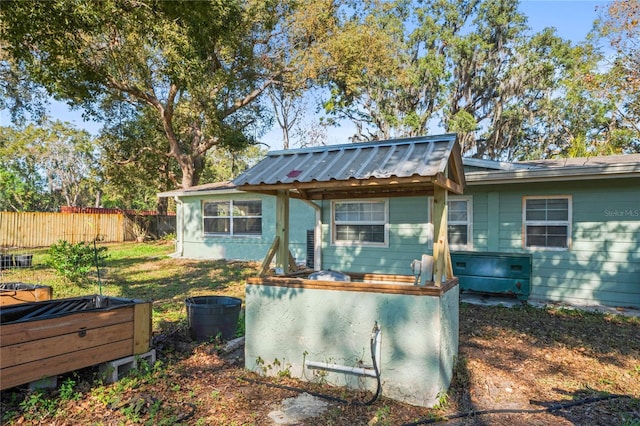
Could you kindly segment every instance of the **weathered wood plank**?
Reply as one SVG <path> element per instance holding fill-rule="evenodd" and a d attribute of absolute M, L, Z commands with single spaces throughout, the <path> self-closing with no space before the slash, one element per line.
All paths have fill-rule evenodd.
<path fill-rule="evenodd" d="M 141 354 L 146 352 L 149 350 L 150 344 L 152 325 L 151 308 L 151 302 L 146 303 L 139 303 L 134 306 L 133 341 L 133 354 Z"/>
<path fill-rule="evenodd" d="M 52 287 L 42 286 L 34 289 L 26 290 L 0 290 L 0 306 L 7 306 L 22 303 L 51 300 L 52 296 Z"/>
<path fill-rule="evenodd" d="M 0 212 L 0 241 L 2 246 L 9 247 L 45 247 L 53 244 L 60 240 L 65 240 L 71 243 L 76 243 L 84 241 L 91 241 L 99 237 L 102 242 L 120 242 L 125 241 L 125 222 L 123 214 L 56 213 L 48 212 Z"/>
<path fill-rule="evenodd" d="M 400 283 L 408 283 L 413 284 L 415 280 L 415 276 L 403 275 L 380 274 L 368 273 L 361 273 L 347 272 L 346 274 L 351 277 L 352 281 L 373 282 Z"/>
<path fill-rule="evenodd" d="M 279 244 L 276 253 L 276 271 L 282 270 L 282 273 L 287 274 L 290 272 L 289 261 L 289 226 L 290 228 L 289 217 L 290 203 L 288 190 L 279 190 L 276 197 L 276 235 L 279 239 Z"/>
<path fill-rule="evenodd" d="M 276 236 L 261 265 L 258 271 L 258 275 L 261 276 L 266 274 L 269 268 L 269 266 L 278 249 L 279 245 L 279 238 L 280 237 Z"/>
<path fill-rule="evenodd" d="M 55 318 L 44 319 L 35 321 L 26 321 L 13 324 L 3 324 L 0 328 L 0 343 L 2 346 L 9 345 L 77 332 L 84 328 L 99 326 L 104 326 L 121 323 L 133 323 L 134 305 L 115 309 L 102 311 L 84 312 L 80 312 Z"/>
<path fill-rule="evenodd" d="M 74 352 L 97 346 L 102 346 L 109 343 L 124 340 L 132 340 L 134 334 L 133 329 L 133 323 L 129 322 L 107 326 L 82 329 L 76 332 L 7 346 L 3 340 L 0 350 L 0 367 L 1 371 L 9 367 L 66 354 L 70 356 L 75 356 Z"/>
<path fill-rule="evenodd" d="M 0 389 L 5 389 L 38 380 L 45 377 L 49 377 L 112 360 L 128 356 L 132 354 L 132 339 L 107 344 L 107 345 L 89 348 L 70 354 L 66 354 L 22 364 L 1 370 Z"/>
<path fill-rule="evenodd" d="M 293 288 L 330 290 L 377 293 L 398 294 L 421 296 L 433 296 L 438 297 L 447 292 L 458 284 L 458 279 L 455 277 L 444 282 L 439 286 L 434 286 L 432 281 L 425 286 L 419 286 L 404 284 L 389 284 L 358 282 L 341 282 L 319 281 L 285 277 L 261 277 L 257 278 L 249 278 L 246 285 L 258 285 Z"/>

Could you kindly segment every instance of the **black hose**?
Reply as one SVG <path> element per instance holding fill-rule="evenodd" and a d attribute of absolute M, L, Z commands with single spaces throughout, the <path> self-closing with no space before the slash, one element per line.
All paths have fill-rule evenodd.
<path fill-rule="evenodd" d="M 240 379 L 251 383 L 264 385 L 270 387 L 293 391 L 301 393 L 304 392 L 316 397 L 327 400 L 348 405 L 367 406 L 376 402 L 380 395 L 382 389 L 380 375 L 375 354 L 375 338 L 379 328 L 377 322 L 375 322 L 370 342 L 370 348 L 374 371 L 376 375 L 377 385 L 376 391 L 373 397 L 366 401 L 351 401 L 301 388 L 250 379 L 245 377 L 237 377 Z"/>
<path fill-rule="evenodd" d="M 552 412 L 577 406 L 602 401 L 620 398 L 629 398 L 629 395 L 618 395 L 614 394 L 599 397 L 595 397 L 563 403 L 551 403 L 548 407 L 540 409 L 494 409 L 471 411 L 463 413 L 458 413 L 441 417 L 433 418 L 426 418 L 420 419 L 414 422 L 402 424 L 401 426 L 414 426 L 444 422 L 456 419 L 475 416 L 491 414 L 534 414 L 548 412 Z"/>

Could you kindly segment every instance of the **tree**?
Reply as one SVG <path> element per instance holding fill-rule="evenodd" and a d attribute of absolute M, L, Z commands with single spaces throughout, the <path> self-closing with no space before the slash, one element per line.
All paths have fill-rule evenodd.
<path fill-rule="evenodd" d="M 595 96 L 606 99 L 614 106 L 615 127 L 616 133 L 625 143 L 620 144 L 625 151 L 640 152 L 640 2 L 636 0 L 619 0 L 611 2 L 602 12 L 600 20 L 596 22 L 596 35 L 604 39 L 614 51 L 614 57 L 608 64 L 608 68 L 606 72 L 595 73 L 588 83 Z"/>
<path fill-rule="evenodd" d="M 23 66 L 21 66 L 12 59 L 1 40 L 0 41 L 0 110 L 5 110 L 9 112 L 12 118 L 12 121 L 18 124 L 23 124 L 28 117 L 39 121 L 45 114 L 46 95 L 45 91 L 30 80 L 26 78 L 27 74 Z"/>
<path fill-rule="evenodd" d="M 158 192 L 174 188 L 179 184 L 180 168 L 166 152 L 166 139 L 163 129 L 156 119 L 154 110 L 149 107 L 136 109 L 136 105 L 123 104 L 108 118 L 98 138 L 98 143 L 103 153 L 100 170 L 102 199 L 101 203 L 104 207 L 113 208 L 148 210 L 154 209 L 166 213 L 167 199 L 156 197 Z"/>
<path fill-rule="evenodd" d="M 0 151 L 0 179 L 2 183 L 2 207 L 17 211 L 44 211 L 57 209 L 61 204 L 72 206 L 86 204 L 93 196 L 92 189 L 95 185 L 96 155 L 93 141 L 86 131 L 76 129 L 68 123 L 46 121 L 42 127 L 32 124 L 22 128 L 1 128 Z"/>
<path fill-rule="evenodd" d="M 548 101 L 562 91 L 561 83 L 574 74 L 583 56 L 592 51 L 575 46 L 559 38 L 551 28 L 532 34 L 526 23 L 526 17 L 517 11 L 517 2 L 502 0 L 431 0 L 419 1 L 398 0 L 390 2 L 366 1 L 340 25 L 345 30 L 322 46 L 330 65 L 325 78 L 331 95 L 325 105 L 328 112 L 340 118 L 353 120 L 358 128 L 356 140 L 425 135 L 437 126 L 460 133 L 463 150 L 466 154 L 485 158 L 509 160 L 524 155 L 532 132 L 538 131 L 542 118 L 552 116 L 543 110 L 551 105 Z"/>
<path fill-rule="evenodd" d="M 258 99 L 267 88 L 295 68 L 283 63 L 283 47 L 281 36 L 286 18 L 292 14 L 288 2 L 255 0 L 238 1 L 160 2 L 148 0 L 108 1 L 101 2 L 61 0 L 56 2 L 3 1 L 0 5 L 0 37 L 12 59 L 24 69 L 33 81 L 44 86 L 52 95 L 103 119 L 123 102 L 154 111 L 156 124 L 164 132 L 166 153 L 180 166 L 180 186 L 185 188 L 198 183 L 207 152 L 215 146 L 237 149 L 254 142 L 253 135 L 261 133 L 264 114 Z"/>
<path fill-rule="evenodd" d="M 273 107 L 273 111 L 278 125 L 282 131 L 283 141 L 283 149 L 289 149 L 291 138 L 291 134 L 295 126 L 304 114 L 304 104 L 301 99 L 300 95 L 294 92 L 288 91 L 283 87 L 275 84 L 268 89 L 269 98 Z"/>
<path fill-rule="evenodd" d="M 616 62 L 616 66 L 620 67 L 625 73 L 624 83 L 631 91 L 636 93 L 640 92 L 640 1 L 636 0 L 617 0 L 608 4 L 605 9 L 597 26 L 601 36 L 606 38 L 617 53 Z"/>

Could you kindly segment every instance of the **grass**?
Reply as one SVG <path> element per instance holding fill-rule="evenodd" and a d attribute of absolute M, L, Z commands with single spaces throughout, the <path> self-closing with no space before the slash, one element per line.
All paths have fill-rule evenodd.
<path fill-rule="evenodd" d="M 223 261 L 174 259 L 169 256 L 174 250 L 173 244 L 165 242 L 140 243 L 106 244 L 108 257 L 103 268 L 94 271 L 84 283 L 72 283 L 55 274 L 54 270 L 46 265 L 47 257 L 47 249 L 33 250 L 33 267 L 27 268 L 4 270 L 0 276 L 0 283 L 17 282 L 46 285 L 52 287 L 54 299 L 85 296 L 93 294 L 134 299 L 151 300 L 153 304 L 153 331 L 161 331 L 166 324 L 186 320 L 185 298 L 202 295 L 218 295 L 238 297 L 244 299 L 244 280 L 255 273 L 255 264 L 248 262 L 227 262 Z"/>
<path fill-rule="evenodd" d="M 621 395 L 625 397 L 595 404 L 587 404 L 551 413 L 507 415 L 499 414 L 461 420 L 462 424 L 510 425 L 515 424 L 610 424 L 640 426 L 640 318 L 556 308 L 541 309 L 527 306 L 518 308 L 490 307 L 460 304 L 460 346 L 452 384 L 448 393 L 440 395 L 440 407 L 431 409 L 409 406 L 384 398 L 370 407 L 334 406 L 313 424 L 398 425 L 416 420 L 487 409 L 519 408 L 538 409 L 543 406 L 534 402 L 559 403 L 606 395 Z M 51 392 L 2 392 L 2 424 L 172 424 L 207 425 L 255 424 L 291 393 L 260 385 L 248 386 L 237 379 L 245 373 L 242 363 L 232 364 L 219 358 L 213 344 L 206 343 L 188 348 L 174 356 L 170 349 L 175 348 L 164 341 L 167 356 L 150 371 L 141 371 L 114 384 L 107 385 L 74 378 Z M 95 273 L 84 284 L 72 284 L 56 276 L 53 270 L 45 265 L 46 250 L 34 251 L 34 267 L 1 272 L 0 282 L 22 282 L 52 286 L 54 299 L 99 293 L 109 296 L 153 300 L 153 332 L 179 337 L 171 333 L 175 325 L 181 326 L 186 319 L 185 298 L 199 295 L 220 295 L 244 298 L 245 280 L 256 273 L 257 263 L 175 259 L 168 256 L 175 250 L 171 243 L 106 244 L 108 257 L 99 282 Z M 273 379 L 295 384 L 296 377 L 278 377 Z M 190 420 L 182 421 L 190 406 L 195 410 Z M 239 331 L 245 330 L 241 314 Z"/>

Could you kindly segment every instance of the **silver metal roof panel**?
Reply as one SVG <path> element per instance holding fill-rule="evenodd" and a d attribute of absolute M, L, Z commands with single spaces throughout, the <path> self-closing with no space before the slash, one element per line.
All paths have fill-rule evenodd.
<path fill-rule="evenodd" d="M 339 145 L 269 152 L 267 157 L 235 179 L 233 183 L 238 186 L 247 185 L 262 185 L 341 181 L 352 179 L 362 180 L 373 178 L 384 178 L 420 176 L 433 176 L 444 171 L 456 140 L 456 134 L 445 134 L 443 135 Z"/>

